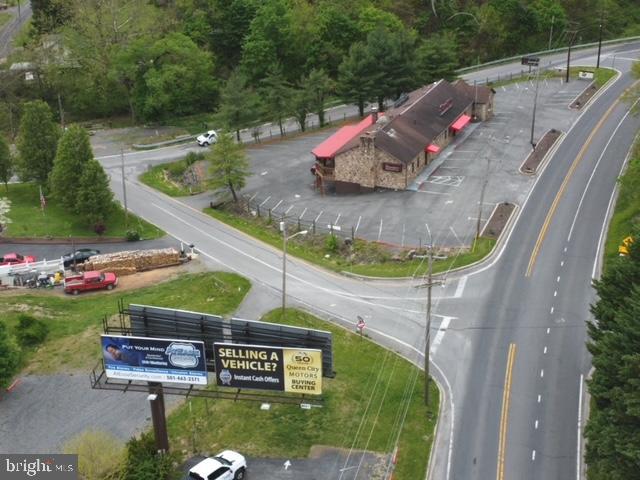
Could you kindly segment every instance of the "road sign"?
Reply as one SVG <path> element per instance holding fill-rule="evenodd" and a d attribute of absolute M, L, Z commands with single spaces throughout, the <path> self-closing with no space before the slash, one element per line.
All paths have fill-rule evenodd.
<path fill-rule="evenodd" d="M 525 56 L 521 58 L 521 63 L 522 65 L 533 66 L 538 66 L 539 64 L 539 57 L 529 56 Z"/>

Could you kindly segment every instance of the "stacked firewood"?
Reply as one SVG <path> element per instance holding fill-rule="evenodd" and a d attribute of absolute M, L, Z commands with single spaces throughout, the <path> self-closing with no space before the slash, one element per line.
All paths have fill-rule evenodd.
<path fill-rule="evenodd" d="M 91 271 L 95 270 L 112 272 L 119 276 L 123 275 L 127 275 L 142 271 L 180 264 L 180 254 L 175 248 L 165 248 L 163 249 L 157 249 L 126 251 L 104 254 L 93 256 L 82 265 L 83 271 Z"/>

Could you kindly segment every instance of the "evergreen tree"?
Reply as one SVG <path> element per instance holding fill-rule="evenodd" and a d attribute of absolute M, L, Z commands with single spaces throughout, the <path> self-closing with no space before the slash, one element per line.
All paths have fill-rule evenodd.
<path fill-rule="evenodd" d="M 420 84 L 425 84 L 440 80 L 440 79 L 453 80 L 456 76 L 455 70 L 458 66 L 457 47 L 454 36 L 449 35 L 432 35 L 416 49 L 416 75 Z"/>
<path fill-rule="evenodd" d="M 24 103 L 17 144 L 20 177 L 23 181 L 34 180 L 41 186 L 46 186 L 56 153 L 57 142 L 60 134 L 58 126 L 54 123 L 52 113 L 48 105 L 41 100 Z"/>
<path fill-rule="evenodd" d="M 373 97 L 373 93 L 374 87 L 373 83 L 372 72 L 375 67 L 366 47 L 364 43 L 358 42 L 351 47 L 348 54 L 339 66 L 339 73 L 337 87 L 337 91 L 340 96 L 345 102 L 358 104 L 360 117 L 364 116 L 364 104 Z"/>
<path fill-rule="evenodd" d="M 218 114 L 229 129 L 236 131 L 236 136 L 238 143 L 240 140 L 240 129 L 247 127 L 258 118 L 260 111 L 260 99 L 253 89 L 248 86 L 246 78 L 241 72 L 235 71 L 228 80 L 224 88 L 221 93 L 221 103 Z"/>
<path fill-rule="evenodd" d="M 0 321 L 0 388 L 4 388 L 9 385 L 18 368 L 20 360 L 20 350 L 15 341 L 9 334 L 7 327 L 4 321 Z"/>
<path fill-rule="evenodd" d="M 271 116 L 271 119 L 277 122 L 279 127 L 281 136 L 284 136 L 283 121 L 291 112 L 291 102 L 292 88 L 285 78 L 279 65 L 275 65 L 271 70 L 266 78 L 261 81 L 262 86 L 260 92 L 264 106 L 265 111 Z"/>
<path fill-rule="evenodd" d="M 5 188 L 8 192 L 8 182 L 12 176 L 13 168 L 13 161 L 9 146 L 7 142 L 4 137 L 0 134 L 0 182 L 5 183 Z"/>
<path fill-rule="evenodd" d="M 209 152 L 208 157 L 210 164 L 209 170 L 210 178 L 210 186 L 214 189 L 219 189 L 228 188 L 233 198 L 234 202 L 238 202 L 237 191 L 243 188 L 246 183 L 246 178 L 250 175 L 249 164 L 243 145 L 235 142 L 231 134 L 224 132 L 219 136 L 218 141 L 213 149 Z"/>
<path fill-rule="evenodd" d="M 84 218 L 88 224 L 97 229 L 104 223 L 114 207 L 113 194 L 109 185 L 109 179 L 103 168 L 97 160 L 91 159 L 86 164 L 83 172 L 80 178 L 76 202 L 76 212 Z"/>
<path fill-rule="evenodd" d="M 311 109 L 312 102 L 311 100 L 309 91 L 302 86 L 296 90 L 293 91 L 292 98 L 292 106 L 293 112 L 302 132 L 306 131 L 306 118 Z"/>
<path fill-rule="evenodd" d="M 333 89 L 333 83 L 326 73 L 322 70 L 313 69 L 307 77 L 303 81 L 303 87 L 307 92 L 310 103 L 309 105 L 311 109 L 317 113 L 320 127 L 324 126 L 325 122 L 325 101 L 327 96 Z"/>
<path fill-rule="evenodd" d="M 79 189 L 80 179 L 87 163 L 94 158 L 87 131 L 79 125 L 71 125 L 63 134 L 59 141 L 53 168 L 50 178 L 50 185 L 52 194 L 60 201 L 61 205 L 68 209 L 72 209 L 76 204 L 77 196 Z"/>

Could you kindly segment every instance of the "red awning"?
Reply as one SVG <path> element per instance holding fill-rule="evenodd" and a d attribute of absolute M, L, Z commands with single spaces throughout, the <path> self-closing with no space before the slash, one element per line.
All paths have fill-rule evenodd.
<path fill-rule="evenodd" d="M 426 152 L 431 153 L 437 153 L 440 151 L 440 147 L 434 144 L 429 144 L 425 149 Z"/>
<path fill-rule="evenodd" d="M 317 158 L 333 158 L 337 152 L 349 142 L 360 134 L 374 123 L 372 115 L 369 115 L 357 124 L 353 125 L 344 126 L 313 149 L 312 154 Z"/>
<path fill-rule="evenodd" d="M 465 114 L 463 114 L 452 124 L 450 128 L 455 131 L 459 131 L 463 129 L 470 121 L 471 117 Z"/>

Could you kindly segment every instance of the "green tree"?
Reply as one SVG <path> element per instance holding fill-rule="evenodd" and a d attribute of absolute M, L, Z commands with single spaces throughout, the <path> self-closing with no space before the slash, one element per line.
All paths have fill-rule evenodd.
<path fill-rule="evenodd" d="M 210 164 L 209 170 L 210 178 L 210 186 L 214 189 L 223 189 L 228 188 L 233 198 L 234 202 L 238 201 L 237 195 L 236 191 L 242 189 L 246 183 L 246 178 L 250 175 L 249 164 L 243 145 L 235 142 L 231 134 L 227 133 L 221 133 L 215 146 L 208 155 Z"/>
<path fill-rule="evenodd" d="M 267 77 L 261 81 L 260 95 L 264 106 L 265 112 L 278 124 L 281 136 L 284 136 L 283 121 L 291 112 L 291 101 L 292 89 L 291 85 L 285 78 L 279 65 L 276 65 L 269 73 Z"/>
<path fill-rule="evenodd" d="M 20 350 L 16 343 L 14 338 L 10 336 L 4 321 L 0 321 L 0 388 L 4 388 L 8 386 L 17 370 L 20 362 Z"/>
<path fill-rule="evenodd" d="M 8 181 L 11 179 L 13 171 L 13 161 L 9 146 L 5 138 L 0 134 L 0 181 L 5 184 L 5 188 L 8 193 Z"/>
<path fill-rule="evenodd" d="M 86 164 L 79 181 L 76 208 L 76 212 L 84 218 L 88 224 L 96 228 L 104 224 L 108 216 L 113 210 L 114 207 L 113 194 L 110 188 L 108 177 L 103 168 L 97 160 L 91 159 Z"/>
<path fill-rule="evenodd" d="M 372 72 L 375 67 L 366 47 L 365 43 L 359 42 L 351 47 L 348 54 L 340 65 L 337 86 L 337 91 L 340 96 L 345 102 L 357 104 L 360 116 L 364 116 L 364 104 L 373 97 L 374 85 L 374 80 L 372 76 Z"/>
<path fill-rule="evenodd" d="M 213 59 L 210 53 L 202 50 L 188 37 L 181 33 L 172 33 L 157 41 L 148 51 L 150 66 L 143 75 L 144 83 L 139 85 L 136 100 L 138 107 L 145 117 L 153 119 L 164 118 L 168 115 L 184 115 L 212 108 L 217 98 L 217 83 L 213 76 L 214 70 Z"/>
<path fill-rule="evenodd" d="M 325 123 L 325 102 L 328 95 L 333 89 L 333 83 L 326 73 L 322 70 L 313 69 L 307 77 L 303 79 L 303 87 L 307 92 L 309 100 L 309 107 L 318 114 L 319 126 L 323 127 Z"/>
<path fill-rule="evenodd" d="M 310 114 L 312 102 L 309 91 L 301 84 L 297 90 L 293 90 L 292 97 L 292 103 L 291 103 L 294 116 L 299 125 L 302 132 L 306 131 L 306 127 L 307 115 Z"/>
<path fill-rule="evenodd" d="M 23 114 L 21 118 L 17 143 L 18 157 L 18 170 L 22 181 L 35 180 L 40 186 L 46 186 L 56 153 L 57 144 L 60 133 L 58 126 L 54 123 L 52 113 L 48 105 L 44 101 L 36 100 L 25 104 L 23 108 Z"/>
<path fill-rule="evenodd" d="M 421 84 L 425 84 L 436 81 L 441 79 L 452 80 L 456 77 L 455 69 L 458 68 L 457 47 L 455 39 L 452 35 L 432 35 L 416 49 L 416 74 L 417 78 Z"/>
<path fill-rule="evenodd" d="M 238 143 L 240 140 L 240 129 L 248 127 L 254 121 L 259 117 L 261 108 L 260 99 L 256 92 L 250 87 L 244 74 L 237 69 L 227 81 L 221 92 L 221 100 L 218 115 L 229 129 L 236 131 L 236 136 Z"/>
<path fill-rule="evenodd" d="M 32 24 L 38 34 L 42 34 L 54 32 L 66 23 L 69 19 L 71 14 L 68 2 L 57 0 L 31 0 L 32 16 Z"/>
<path fill-rule="evenodd" d="M 176 460 L 176 455 L 171 453 L 161 454 L 157 452 L 153 435 L 149 433 L 143 433 L 139 439 L 132 438 L 127 442 L 125 458 L 120 478 L 122 480 L 154 480 L 171 478 L 175 473 L 172 463 Z"/>
<path fill-rule="evenodd" d="M 405 28 L 401 20 L 394 14 L 383 10 L 373 5 L 368 5 L 360 10 L 357 23 L 357 27 L 363 39 L 373 32 L 382 29 L 389 32 L 393 32 L 402 30 Z"/>
<path fill-rule="evenodd" d="M 50 186 L 52 194 L 60 201 L 61 205 L 68 209 L 73 209 L 76 204 L 78 191 L 79 191 L 80 179 L 87 163 L 94 158 L 87 131 L 82 127 L 78 125 L 72 125 L 64 132 L 59 141 L 52 171 L 50 177 Z"/>

